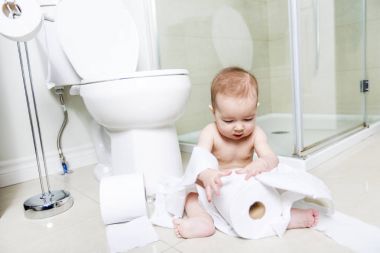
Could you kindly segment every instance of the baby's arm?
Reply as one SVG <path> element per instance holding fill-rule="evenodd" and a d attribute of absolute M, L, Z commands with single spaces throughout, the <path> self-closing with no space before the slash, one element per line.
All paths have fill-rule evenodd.
<path fill-rule="evenodd" d="M 205 188 L 206 194 L 208 201 L 211 201 L 213 192 L 219 195 L 222 184 L 221 177 L 225 176 L 230 175 L 232 171 L 228 170 L 221 171 L 214 168 L 209 168 L 199 173 L 197 180 L 198 183 Z M 214 124 L 210 124 L 204 128 L 201 133 L 198 142 L 198 146 L 204 148 L 212 153 L 213 144 L 213 140 L 216 129 Z"/>
<path fill-rule="evenodd" d="M 257 126 L 256 126 L 255 130 L 255 134 L 253 142 L 254 148 L 257 155 L 259 159 L 257 159 L 248 164 L 245 168 L 237 171 L 237 173 L 241 174 L 246 173 L 246 179 L 266 171 L 269 171 L 278 166 L 279 161 L 278 158 L 272 150 L 267 142 L 266 136 L 263 130 Z"/>

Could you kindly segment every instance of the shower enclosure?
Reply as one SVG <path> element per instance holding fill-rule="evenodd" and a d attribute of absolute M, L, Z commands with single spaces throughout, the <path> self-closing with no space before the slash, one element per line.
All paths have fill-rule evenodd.
<path fill-rule="evenodd" d="M 277 154 L 287 157 L 306 157 L 310 154 L 354 133 L 362 130 L 379 119 L 380 111 L 380 91 L 376 81 L 380 79 L 380 57 L 376 43 L 379 39 L 375 31 L 380 28 L 380 4 L 375 1 L 357 0 L 217 0 L 155 0 L 155 6 L 161 68 L 185 68 L 189 70 L 192 83 L 192 92 L 186 112 L 176 125 L 182 149 L 196 144 L 200 130 L 213 119 L 208 107 L 210 100 L 210 84 L 215 74 L 225 66 L 240 66 L 250 71 L 257 77 L 259 84 L 259 113 L 257 122 L 266 132 L 270 144 Z"/>

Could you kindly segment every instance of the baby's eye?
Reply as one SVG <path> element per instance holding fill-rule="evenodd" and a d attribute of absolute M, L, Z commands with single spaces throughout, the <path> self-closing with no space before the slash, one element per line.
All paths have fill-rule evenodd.
<path fill-rule="evenodd" d="M 228 123 L 232 123 L 234 121 L 232 120 L 223 120 L 223 122 Z"/>
<path fill-rule="evenodd" d="M 253 120 L 255 118 L 248 118 L 244 119 L 244 121 L 248 122 Z"/>

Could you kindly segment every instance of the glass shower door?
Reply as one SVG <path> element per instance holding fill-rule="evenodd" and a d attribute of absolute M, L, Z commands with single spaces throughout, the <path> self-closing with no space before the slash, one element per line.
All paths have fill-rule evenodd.
<path fill-rule="evenodd" d="M 360 83 L 365 74 L 364 67 L 364 50 L 363 11 L 362 0 L 352 0 L 348 1 L 338 0 L 307 0 L 300 1 L 299 12 L 299 41 L 300 81 L 301 85 L 300 89 L 302 114 L 302 135 L 303 143 L 302 154 L 326 144 L 347 133 L 363 128 L 364 124 L 364 97 L 360 89 Z"/>

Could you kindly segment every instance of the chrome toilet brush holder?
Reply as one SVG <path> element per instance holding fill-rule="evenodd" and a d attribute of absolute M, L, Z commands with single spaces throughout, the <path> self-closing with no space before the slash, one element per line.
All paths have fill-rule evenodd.
<path fill-rule="evenodd" d="M 33 140 L 34 150 L 38 171 L 41 190 L 41 194 L 38 194 L 27 199 L 24 203 L 25 216 L 32 219 L 40 219 L 50 217 L 64 212 L 72 207 L 74 202 L 70 192 L 63 190 L 58 190 L 50 191 L 50 185 L 43 145 L 37 109 L 34 92 L 29 57 L 27 43 L 23 41 L 26 61 L 26 65 L 24 64 L 23 55 L 21 49 L 21 42 L 17 42 L 18 53 L 20 62 L 25 95 Z M 41 168 L 43 164 L 47 190 L 45 190 Z M 26 75 L 24 65 L 27 69 L 29 82 L 29 92 L 28 89 Z M 34 115 L 33 115 L 31 107 L 33 107 Z M 38 142 L 36 137 L 36 136 L 38 136 Z M 41 157 L 43 162 L 41 164 Z"/>

